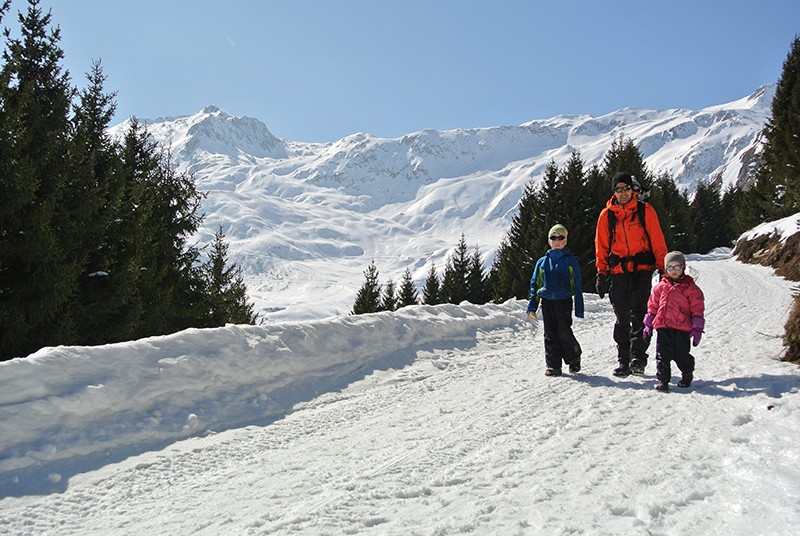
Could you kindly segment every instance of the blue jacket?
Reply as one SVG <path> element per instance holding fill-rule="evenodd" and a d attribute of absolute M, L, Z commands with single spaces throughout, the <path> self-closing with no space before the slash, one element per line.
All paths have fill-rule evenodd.
<path fill-rule="evenodd" d="M 542 257 L 538 260 L 534 268 L 530 286 L 530 299 L 527 310 L 535 312 L 538 308 L 539 299 L 560 300 L 574 298 L 575 317 L 584 318 L 584 306 L 579 262 L 571 253 L 568 248 L 560 249 L 551 249 Z"/>

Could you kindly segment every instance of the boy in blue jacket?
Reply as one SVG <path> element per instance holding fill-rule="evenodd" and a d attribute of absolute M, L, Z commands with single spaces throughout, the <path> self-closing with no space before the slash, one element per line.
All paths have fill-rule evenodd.
<path fill-rule="evenodd" d="M 530 298 L 526 313 L 532 320 L 536 320 L 536 312 L 540 298 L 542 303 L 542 316 L 544 324 L 544 339 L 546 368 L 545 376 L 560 376 L 562 372 L 562 361 L 569 366 L 569 372 L 574 374 L 580 371 L 582 350 L 572 331 L 572 320 L 573 298 L 576 318 L 584 318 L 584 306 L 579 262 L 566 247 L 567 241 L 567 230 L 562 224 L 556 224 L 551 228 L 548 236 L 551 249 L 536 262 L 530 285 Z"/>

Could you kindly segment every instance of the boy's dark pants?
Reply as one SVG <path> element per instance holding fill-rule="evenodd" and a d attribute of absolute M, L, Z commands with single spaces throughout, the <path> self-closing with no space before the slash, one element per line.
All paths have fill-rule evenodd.
<path fill-rule="evenodd" d="M 690 333 L 674 329 L 666 328 L 657 329 L 656 357 L 657 371 L 656 376 L 659 381 L 669 382 L 671 377 L 671 367 L 670 362 L 674 360 L 683 375 L 693 375 L 695 364 L 695 359 L 690 353 Z"/>
<path fill-rule="evenodd" d="M 644 318 L 651 290 L 652 272 L 646 271 L 635 271 L 611 275 L 611 284 L 609 295 L 616 317 L 613 333 L 613 338 L 617 344 L 619 364 L 628 366 L 632 359 L 646 366 L 648 356 L 646 352 L 650 342 L 643 339 Z"/>
<path fill-rule="evenodd" d="M 572 331 L 572 312 L 573 306 L 572 299 L 558 300 L 541 299 L 544 328 L 545 359 L 547 368 L 562 369 L 562 358 L 564 363 L 569 364 L 574 362 L 579 363 L 582 350 Z"/>

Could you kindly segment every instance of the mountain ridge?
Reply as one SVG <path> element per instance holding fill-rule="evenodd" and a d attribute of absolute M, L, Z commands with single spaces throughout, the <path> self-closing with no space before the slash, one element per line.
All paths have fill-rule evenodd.
<path fill-rule="evenodd" d="M 328 143 L 291 141 L 274 136 L 263 122 L 253 118 L 232 116 L 212 104 L 194 115 L 141 121 L 156 140 L 167 146 L 179 171 L 193 174 L 200 190 L 209 192 L 202 209 L 206 216 L 196 239 L 208 244 L 221 224 L 230 245 L 230 258 L 240 266 L 257 309 L 265 320 L 307 319 L 347 314 L 363 278 L 363 270 L 373 260 L 385 276 L 398 280 L 406 267 L 420 285 L 434 263 L 440 270 L 461 236 L 480 249 L 487 268 L 508 228 L 526 184 L 540 179 L 551 160 L 561 166 L 577 149 L 587 166 L 600 163 L 614 139 L 624 134 L 638 145 L 651 172 L 670 172 L 679 187 L 692 193 L 698 181 L 720 178 L 724 187 L 746 181 L 752 156 L 758 149 L 758 135 L 769 117 L 776 85 L 771 83 L 736 101 L 695 111 L 680 109 L 656 110 L 625 108 L 602 116 L 562 115 L 511 126 L 419 131 L 396 138 L 379 138 L 362 131 Z M 120 136 L 128 121 L 109 129 L 114 136 Z"/>

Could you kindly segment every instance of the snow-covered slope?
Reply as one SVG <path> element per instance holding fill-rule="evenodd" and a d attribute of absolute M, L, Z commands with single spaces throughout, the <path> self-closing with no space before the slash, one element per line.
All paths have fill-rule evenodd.
<path fill-rule="evenodd" d="M 255 118 L 234 117 L 211 105 L 193 116 L 145 121 L 154 137 L 168 145 L 179 168 L 194 175 L 200 189 L 210 193 L 203 207 L 206 217 L 199 239 L 208 243 L 221 223 L 228 238 L 232 259 L 244 269 L 248 290 L 265 320 L 320 318 L 349 312 L 369 261 L 375 260 L 383 282 L 390 277 L 397 282 L 407 266 L 420 284 L 434 261 L 440 269 L 463 233 L 470 246 L 479 246 L 489 266 L 527 183 L 540 178 L 551 159 L 560 165 L 577 149 L 588 165 L 600 163 L 614 139 L 623 134 L 637 142 L 651 170 L 671 172 L 680 186 L 691 191 L 698 181 L 720 176 L 726 186 L 742 180 L 758 135 L 768 118 L 775 85 L 763 87 L 744 99 L 698 111 L 625 109 L 599 117 L 560 116 L 519 125 L 445 131 L 424 130 L 391 140 L 358 133 L 327 144 L 280 140 Z M 125 122 L 111 130 L 117 135 L 125 129 Z"/>
<path fill-rule="evenodd" d="M 575 320 L 575 333 L 583 348 L 583 370 L 577 376 L 545 377 L 541 323 L 526 322 L 523 301 L 483 306 L 416 306 L 398 312 L 262 326 L 228 326 L 99 347 L 47 348 L 28 358 L 0 364 L 0 534 L 37 536 L 165 534 L 222 535 L 532 535 L 753 534 L 779 536 L 794 534 L 800 522 L 800 444 L 800 377 L 794 364 L 777 361 L 793 286 L 766 267 L 739 263 L 726 250 L 688 258 L 688 270 L 707 295 L 706 333 L 693 352 L 697 362 L 694 385 L 686 390 L 674 386 L 668 395 L 653 391 L 655 363 L 651 360 L 643 377 L 614 378 L 613 312 L 608 300 L 586 294 L 586 318 Z"/>

